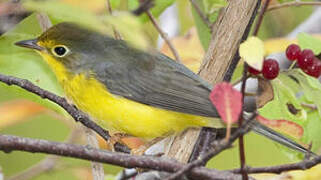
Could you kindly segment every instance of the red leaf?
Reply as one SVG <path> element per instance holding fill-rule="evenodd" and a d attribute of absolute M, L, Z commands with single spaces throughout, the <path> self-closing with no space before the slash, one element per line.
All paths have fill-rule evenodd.
<path fill-rule="evenodd" d="M 242 110 L 242 95 L 238 90 L 234 89 L 232 85 L 226 82 L 222 82 L 222 83 L 217 84 L 212 91 L 210 95 L 210 99 L 213 104 L 216 108 L 220 116 L 224 122 L 228 124 L 235 123 L 239 118 L 239 116 Z"/>
<path fill-rule="evenodd" d="M 287 120 L 282 120 L 284 119 L 278 120 L 271 120 L 266 118 L 259 115 L 256 118 L 259 122 L 267 126 L 277 130 L 286 134 L 293 137 L 298 139 L 302 137 L 304 132 L 303 128 L 298 124 L 294 122 Z"/>
<path fill-rule="evenodd" d="M 210 94 L 210 99 L 212 103 L 216 108 L 221 118 L 227 125 L 226 141 L 228 139 L 229 139 L 230 134 L 231 124 L 236 122 L 239 118 L 239 116 L 242 110 L 242 95 L 238 90 L 234 89 L 232 85 L 226 82 L 223 82 L 216 85 Z"/>

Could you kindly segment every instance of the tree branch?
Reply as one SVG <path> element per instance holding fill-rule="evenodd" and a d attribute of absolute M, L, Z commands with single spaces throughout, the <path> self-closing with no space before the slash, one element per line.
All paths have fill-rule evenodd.
<path fill-rule="evenodd" d="M 306 5 L 313 6 L 320 6 L 321 4 L 321 2 L 309 2 L 295 1 L 291 1 L 293 2 L 289 2 L 275 5 L 269 7 L 267 10 L 268 11 L 276 10 L 281 8 L 290 7 L 297 6 L 295 7 L 302 6 L 308 6 Z"/>
<path fill-rule="evenodd" d="M 241 172 L 243 180 L 248 180 L 248 175 L 246 171 L 244 169 L 246 166 L 245 151 L 244 146 L 244 142 L 243 135 L 240 135 L 239 138 L 239 151 L 241 168 Z M 241 88 L 242 98 L 242 104 L 244 104 L 245 92 L 247 78 L 248 66 L 245 62 L 244 65 L 244 66 L 242 78 L 242 84 Z M 243 123 L 243 116 L 240 116 L 239 119 L 238 124 L 239 128 L 241 128 Z M 245 111 L 245 107 L 243 105 L 242 109 L 242 113 L 246 112 Z"/>
<path fill-rule="evenodd" d="M 132 11 L 133 14 L 137 16 L 138 16 L 144 13 L 145 12 L 146 12 L 151 8 L 154 6 L 154 0 L 145 0 L 141 3 L 140 3 L 139 7 Z"/>
<path fill-rule="evenodd" d="M 180 170 L 173 174 L 165 180 L 173 180 L 178 178 L 195 167 L 205 164 L 212 158 L 224 150 L 230 147 L 234 141 L 244 134 L 251 130 L 249 125 L 251 122 L 251 121 L 255 119 L 256 115 L 256 113 L 254 113 L 249 119 L 233 133 L 228 141 L 225 139 L 220 140 L 219 142 L 214 144 L 210 144 L 210 147 L 214 147 L 212 150 L 206 153 L 198 159 L 188 164 L 184 167 L 180 169 Z"/>
<path fill-rule="evenodd" d="M 259 167 L 254 168 L 250 167 L 247 167 L 245 168 L 246 172 L 253 174 L 254 173 L 275 173 L 279 174 L 286 171 L 297 170 L 305 170 L 310 168 L 316 165 L 321 163 L 321 156 L 318 156 L 314 158 L 309 160 L 304 160 L 300 162 L 296 163 L 286 164 L 277 166 Z M 229 171 L 235 173 L 240 173 L 240 169 L 234 169 Z"/>
<path fill-rule="evenodd" d="M 128 168 L 137 168 L 152 169 L 160 171 L 175 172 L 179 169 L 183 168 L 184 164 L 169 159 L 149 156 L 137 156 L 114 152 L 110 152 L 105 150 L 101 150 L 85 146 L 62 143 L 55 142 L 44 140 L 26 138 L 8 135 L 0 135 L 0 150 L 1 150 L 7 153 L 18 150 L 23 151 L 35 153 L 43 153 L 76 158 L 81 159 L 98 162 L 111 164 L 120 166 Z M 207 179 L 211 180 L 218 179 L 240 179 L 240 176 L 226 171 L 221 171 L 213 169 L 209 169 L 202 167 L 197 167 L 188 172 L 189 176 L 197 179 Z"/>
<path fill-rule="evenodd" d="M 8 178 L 5 179 L 8 180 L 27 180 L 36 177 L 42 173 L 52 170 L 57 164 L 61 157 L 60 156 L 56 156 L 50 155 L 38 163 L 21 172 L 18 173 Z M 71 132 L 67 139 L 64 141 L 67 143 L 73 143 L 78 137 L 79 139 L 80 132 L 79 128 L 75 127 Z"/>
<path fill-rule="evenodd" d="M 271 0 L 266 0 L 263 5 L 261 9 L 262 9 L 259 13 L 258 18 L 253 31 L 253 35 L 255 36 L 257 35 L 263 19 L 265 13 L 269 5 L 270 1 Z"/>
<path fill-rule="evenodd" d="M 231 27 L 225 28 L 224 27 L 220 28 L 222 32 L 216 32 L 224 35 L 221 36 L 217 35 L 212 37 L 211 43 L 208 51 L 213 51 L 211 52 L 207 52 L 202 65 L 205 69 L 200 68 L 200 74 L 206 79 L 214 84 L 223 80 L 226 81 L 230 81 L 234 71 L 239 61 L 238 44 L 233 44 L 235 45 L 221 52 L 221 47 L 223 47 L 227 44 L 232 44 L 236 42 L 236 40 L 230 37 L 235 35 L 225 32 L 230 30 L 228 29 L 244 29 L 244 32 L 235 38 L 239 39 L 241 36 L 241 42 L 245 40 L 249 33 L 257 12 L 260 6 L 260 0 L 251 2 L 251 8 L 246 6 L 246 10 L 250 12 L 250 17 L 248 17 L 248 21 L 245 28 L 242 24 L 238 24 L 238 27 L 232 28 Z M 239 14 L 234 14 L 235 12 L 244 11 L 237 9 L 245 5 L 240 5 L 241 1 L 232 1 L 235 7 L 229 7 L 229 15 L 222 15 L 223 20 L 228 22 L 219 22 L 222 24 L 228 24 L 225 26 L 231 26 L 231 19 L 234 21 L 239 21 Z M 198 144 L 205 146 L 209 145 L 205 142 L 201 142 L 209 138 L 205 136 L 216 136 L 212 131 L 207 131 L 203 128 L 198 139 Z M 207 148 L 200 147 L 195 149 L 191 159 L 193 160 L 197 159 L 197 155 L 202 154 L 203 149 Z M 220 71 L 225 74 L 217 75 L 216 71 Z M 228 40 L 232 42 L 226 42 L 225 39 L 230 39 Z M 228 69 L 224 72 L 222 72 L 222 69 Z M 217 43 L 221 43 L 221 45 L 217 45 Z M 232 59 L 227 58 L 232 56 Z M 240 33 L 238 31 L 234 33 Z M 231 48 L 233 50 L 231 53 Z M 213 74 L 217 76 L 214 77 Z M 218 25 L 215 27 L 219 27 Z"/>
<path fill-rule="evenodd" d="M 235 69 L 236 68 L 238 63 L 240 59 L 239 52 L 238 53 L 239 45 L 238 43 L 237 49 L 234 53 L 233 57 L 229 66 L 224 75 L 224 81 L 228 81 L 228 83 L 231 79 Z M 257 0 L 254 10 L 253 9 L 252 14 L 248 23 L 240 40 L 240 44 L 241 43 L 246 40 L 249 34 L 253 23 L 255 19 L 257 13 L 259 9 L 261 2 L 261 0 Z"/>
<path fill-rule="evenodd" d="M 151 15 L 150 11 L 146 11 L 146 13 L 152 23 L 159 33 L 160 35 L 164 40 L 167 44 L 170 49 L 176 60 L 176 61 L 181 62 L 181 60 L 177 51 L 174 47 L 174 46 L 170 40 L 169 39 L 166 33 L 162 31 L 162 29 L 160 28 L 152 14 Z"/>
<path fill-rule="evenodd" d="M 208 29 L 209 27 L 211 31 L 212 29 L 212 25 L 214 25 L 210 22 L 208 17 L 203 13 L 201 9 L 195 1 L 196 0 L 190 0 L 190 2 L 197 13 L 201 18 L 203 21 L 208 27 Z"/>
<path fill-rule="evenodd" d="M 110 137 L 109 133 L 94 122 L 90 120 L 90 119 L 86 114 L 79 110 L 74 106 L 68 103 L 66 99 L 58 96 L 54 94 L 35 85 L 29 81 L 24 79 L 17 78 L 12 76 L 8 76 L 1 74 L 0 75 L 0 81 L 5 83 L 8 85 L 15 85 L 20 87 L 26 90 L 39 96 L 44 99 L 47 99 L 55 103 L 61 107 L 65 110 L 73 117 L 75 121 L 80 122 L 85 126 L 93 130 L 98 134 L 104 139 L 108 141 Z M 116 145 L 115 149 L 117 149 L 127 153 L 130 151 L 129 148 L 119 143 L 114 144 Z"/>

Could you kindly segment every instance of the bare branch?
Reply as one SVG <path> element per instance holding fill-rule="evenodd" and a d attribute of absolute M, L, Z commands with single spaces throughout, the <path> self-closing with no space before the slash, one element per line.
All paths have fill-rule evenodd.
<path fill-rule="evenodd" d="M 139 168 L 152 169 L 160 171 L 175 172 L 179 169 L 183 168 L 184 164 L 170 159 L 148 156 L 138 156 L 121 153 L 106 151 L 79 145 L 70 144 L 54 142 L 45 140 L 26 138 L 8 135 L 0 135 L 0 150 L 1 150 L 7 153 L 18 150 L 23 151 L 35 153 L 43 153 L 69 157 L 104 163 L 116 165 L 128 168 Z M 188 172 L 188 175 L 191 177 L 201 179 L 207 179 L 211 180 L 218 179 L 240 179 L 241 177 L 232 173 L 225 171 L 221 171 L 213 169 L 209 169 L 202 167 L 197 167 Z"/>
<path fill-rule="evenodd" d="M 243 135 L 240 135 L 239 138 L 239 150 L 240 160 L 242 179 L 244 180 L 248 180 L 248 175 L 246 171 L 244 169 L 246 165 L 245 153 L 244 142 Z M 242 104 L 244 104 L 245 92 L 247 77 L 248 67 L 247 63 L 244 63 L 243 67 L 242 84 L 241 88 L 242 98 Z M 241 128 L 243 123 L 243 116 L 240 116 L 239 119 L 238 124 L 239 128 Z M 246 112 L 244 111 L 245 107 L 243 105 L 242 109 L 242 113 Z"/>
<path fill-rule="evenodd" d="M 27 180 L 35 177 L 42 173 L 52 170 L 55 166 L 60 158 L 61 157 L 57 156 L 50 155 L 38 163 L 22 172 L 18 174 L 8 178 L 5 180 Z"/>
<path fill-rule="evenodd" d="M 254 168 L 250 167 L 246 167 L 245 170 L 249 173 L 253 174 L 254 173 L 275 173 L 279 174 L 286 171 L 297 170 L 305 170 L 310 168 L 316 165 L 321 163 L 321 156 L 319 155 L 312 159 L 308 160 L 304 160 L 300 162 L 297 163 L 287 164 L 276 166 L 260 167 Z M 229 171 L 235 173 L 240 173 L 240 169 L 234 169 Z"/>
<path fill-rule="evenodd" d="M 265 13 L 269 5 L 270 1 L 271 0 L 266 0 L 263 5 L 261 9 L 262 9 L 259 13 L 257 21 L 254 28 L 253 35 L 256 36 L 260 27 Z"/>
<path fill-rule="evenodd" d="M 132 11 L 133 14 L 137 16 L 141 15 L 142 13 L 146 12 L 151 8 L 154 6 L 154 0 L 144 0 L 144 2 L 142 2 L 139 6 L 139 7 Z"/>
<path fill-rule="evenodd" d="M 297 1 L 293 1 L 291 2 L 283 3 L 271 6 L 266 10 L 269 11 L 276 10 L 278 9 L 287 7 L 291 7 L 296 6 L 294 7 L 303 6 L 320 6 L 321 4 L 321 2 L 316 1 L 314 2 L 307 2 Z"/>
<path fill-rule="evenodd" d="M 104 175 L 105 177 L 103 166 L 101 163 L 96 162 L 92 161 L 91 164 L 93 179 L 94 180 L 104 180 Z M 85 133 L 86 131 L 87 143 L 89 147 L 92 147 L 98 149 L 99 147 L 98 141 L 96 136 L 92 130 L 86 127 L 84 127 Z"/>
<path fill-rule="evenodd" d="M 191 3 L 193 7 L 197 13 L 203 21 L 208 27 L 208 29 L 209 27 L 211 31 L 212 29 L 212 23 L 210 22 L 208 17 L 203 13 L 201 9 L 195 1 L 196 0 L 190 0 Z"/>
<path fill-rule="evenodd" d="M 213 84 L 223 81 L 230 81 L 233 73 L 239 61 L 238 46 L 240 45 L 234 43 L 238 41 L 242 42 L 246 39 L 249 33 L 257 12 L 260 6 L 261 1 L 259 0 L 257 1 L 230 1 L 228 6 L 222 13 L 223 13 L 220 21 L 216 21 L 217 25 L 214 26 L 219 29 L 213 29 L 218 34 L 213 34 L 207 53 L 203 60 L 199 73 L 203 78 L 207 80 Z M 206 133 L 201 133 L 197 141 L 203 141 L 205 136 L 216 136 L 212 131 L 207 131 Z M 196 148 L 193 153 L 192 160 L 198 159 L 194 155 L 202 154 L 201 150 L 207 148 L 197 147 Z M 244 23 L 236 23 L 236 25 L 232 25 L 231 21 L 236 22 L 240 21 L 240 14 L 235 12 L 239 12 L 246 13 L 241 16 L 250 16 L 241 21 Z M 200 142 L 204 146 L 209 146 L 204 142 Z M 225 40 L 225 39 L 229 39 L 229 43 Z M 244 7 L 244 9 L 239 9 L 240 7 Z M 240 29 L 242 29 L 242 33 L 240 34 Z M 234 33 L 232 33 L 231 29 L 233 29 Z M 225 47 L 227 43 L 229 47 Z M 222 46 L 224 50 L 222 52 Z M 204 132 L 204 128 L 201 130 Z"/>
<path fill-rule="evenodd" d="M 161 37 L 162 37 L 169 47 L 176 60 L 176 61 L 181 62 L 181 60 L 177 51 L 174 47 L 172 43 L 169 39 L 166 33 L 162 31 L 162 30 L 157 23 L 155 19 L 149 11 L 146 11 L 146 13 L 152 23 L 159 33 Z"/>
<path fill-rule="evenodd" d="M 120 41 L 121 37 L 119 33 L 114 26 L 112 27 L 115 39 L 119 39 Z M 110 15 L 112 16 L 113 14 L 111 5 L 110 0 L 107 0 L 107 8 Z"/>
<path fill-rule="evenodd" d="M 312 110 L 316 110 L 319 108 L 314 104 L 301 103 L 302 106 L 305 107 L 310 108 Z"/>
<path fill-rule="evenodd" d="M 45 99 L 47 99 L 57 104 L 63 108 L 65 110 L 73 117 L 75 121 L 80 122 L 85 126 L 93 130 L 103 138 L 107 141 L 108 141 L 110 137 L 109 133 L 94 122 L 90 120 L 90 118 L 84 113 L 79 110 L 74 106 L 68 103 L 66 99 L 56 95 L 37 86 L 27 80 L 18 78 L 12 76 L 8 76 L 1 74 L 0 75 L 0 80 L 8 85 L 15 85 L 20 87 Z M 116 145 L 115 143 L 115 149 L 122 150 L 122 151 L 127 153 L 130 151 L 128 148 L 121 144 L 117 143 Z"/>
<path fill-rule="evenodd" d="M 250 129 L 249 123 L 256 117 L 256 114 L 251 117 L 240 127 L 231 135 L 229 140 L 227 141 L 224 139 L 214 144 L 210 144 L 212 145 L 210 146 L 215 148 L 213 150 L 206 153 L 198 159 L 188 164 L 175 173 L 173 174 L 165 180 L 173 180 L 178 178 L 184 174 L 185 173 L 200 165 L 205 164 L 213 157 L 215 156 L 224 150 L 230 147 L 233 142 L 238 138 L 249 131 Z"/>

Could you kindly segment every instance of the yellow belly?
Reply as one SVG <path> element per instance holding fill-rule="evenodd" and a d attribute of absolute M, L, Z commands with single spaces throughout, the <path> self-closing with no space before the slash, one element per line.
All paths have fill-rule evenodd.
<path fill-rule="evenodd" d="M 103 126 L 109 130 L 126 133 L 137 137 L 150 138 L 158 137 L 183 130 L 188 127 L 210 126 L 211 127 L 222 127 L 220 120 L 212 118 L 198 116 L 171 111 L 157 108 L 132 101 L 125 98 L 114 95 L 108 92 L 104 85 L 93 78 L 83 74 L 73 75 L 67 73 L 65 68 L 61 64 L 45 54 L 40 53 L 47 61 L 54 71 L 68 98 L 72 100 L 78 108 L 87 113 Z"/>
<path fill-rule="evenodd" d="M 170 111 L 157 108 L 132 101 L 125 98 L 110 94 L 103 85 L 93 78 L 87 78 L 83 75 L 77 75 L 64 84 L 64 88 L 66 93 L 80 109 L 89 114 L 101 123 L 105 127 L 110 130 L 114 130 L 127 133 L 134 136 L 146 138 L 153 138 L 168 134 L 168 133 L 180 131 L 188 127 L 195 126 L 210 126 L 210 125 L 214 119 Z"/>

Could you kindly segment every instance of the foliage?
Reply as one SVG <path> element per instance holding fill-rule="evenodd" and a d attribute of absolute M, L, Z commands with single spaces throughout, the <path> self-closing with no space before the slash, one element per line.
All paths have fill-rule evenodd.
<path fill-rule="evenodd" d="M 300 70 L 283 71 L 277 79 L 270 82 L 273 89 L 272 93 L 274 98 L 259 109 L 260 114 L 271 121 L 281 122 L 278 130 L 306 145 L 312 142 L 312 150 L 317 151 L 321 146 L 320 134 L 321 120 L 321 86 L 318 80 L 307 75 Z M 133 10 L 139 6 L 139 0 L 130 0 L 124 1 L 110 0 L 115 14 L 111 16 L 106 12 L 100 12 L 101 8 L 93 8 L 106 6 L 105 1 L 96 1 L 92 8 L 79 8 L 77 0 L 67 4 L 67 0 L 62 1 L 25 1 L 24 7 L 31 11 L 39 11 L 46 12 L 54 24 L 64 21 L 72 21 L 93 29 L 113 36 L 113 27 L 119 31 L 123 38 L 128 41 L 134 46 L 144 49 L 151 47 L 149 40 L 156 37 L 147 37 L 147 32 L 153 31 L 152 27 L 145 26 L 149 21 L 146 15 L 135 17 L 124 11 Z M 30 137 L 60 141 L 64 141 L 67 137 L 74 125 L 63 110 L 53 103 L 42 99 L 17 87 L 8 87 L 0 82 L 0 113 L 8 115 L 0 117 L 0 132 L 6 134 L 13 134 Z M 63 95 L 61 89 L 58 85 L 54 76 L 45 63 L 35 52 L 14 46 L 14 42 L 25 39 L 37 38 L 41 31 L 36 15 L 32 14 L 6 33 L 0 37 L 0 73 L 28 79 L 39 86 L 56 94 Z M 177 8 L 190 14 L 193 20 L 181 15 L 180 27 L 188 29 L 192 26 L 196 27 L 198 33 L 194 31 L 190 37 L 180 35 L 180 39 L 173 43 L 183 58 L 183 62 L 196 72 L 211 38 L 211 30 L 195 10 L 188 2 L 181 7 Z M 275 147 L 273 143 L 252 133 L 245 137 L 247 161 L 253 166 L 274 165 L 289 162 L 299 158 L 298 154 L 281 147 Z M 284 10 L 292 15 L 291 16 L 280 13 L 268 14 L 263 23 L 259 38 L 266 39 L 272 37 L 284 35 L 302 20 L 311 12 L 311 8 Z M 63 168 L 54 169 L 52 173 L 42 175 L 32 179 L 85 179 L 90 176 L 90 166 L 88 162 L 63 158 L 61 163 Z M 2 167 L 4 174 L 9 176 L 28 168 L 43 159 L 44 155 L 38 155 L 22 153 L 14 153 L 7 155 L 0 153 L 0 162 L 7 162 Z M 254 67 L 262 67 L 256 59 L 262 60 L 263 55 L 279 52 L 283 52 L 289 40 L 277 39 L 264 42 L 264 50 L 262 50 L 262 42 L 257 42 L 249 47 L 245 47 L 246 54 L 243 58 L 248 64 L 252 63 L 245 58 L 255 52 Z M 240 167 L 236 157 L 238 153 L 238 148 L 231 148 L 213 159 L 207 166 L 223 169 Z M 215 22 L 219 9 L 228 5 L 225 0 L 197 0 L 198 4 L 211 23 Z M 303 33 L 298 36 L 298 41 L 301 47 L 310 48 L 318 55 L 321 51 L 320 40 Z M 151 12 L 156 18 L 168 7 L 174 4 L 176 0 L 156 0 Z M 106 174 L 111 174 L 105 179 L 114 179 L 114 175 L 120 169 L 110 166 L 105 166 Z M 240 78 L 242 70 L 242 61 L 233 75 L 235 80 Z M 306 107 L 301 104 L 312 104 L 316 106 L 317 110 Z M 299 111 L 295 114 L 289 110 L 289 105 Z M 80 143 L 84 143 L 84 139 L 79 139 Z M 303 129 L 303 134 L 296 133 Z M 279 153 L 280 149 L 286 153 Z M 270 24 L 276 24 L 273 28 Z M 287 126 L 281 126 L 285 122 Z M 271 154 L 275 158 L 270 158 Z"/>

